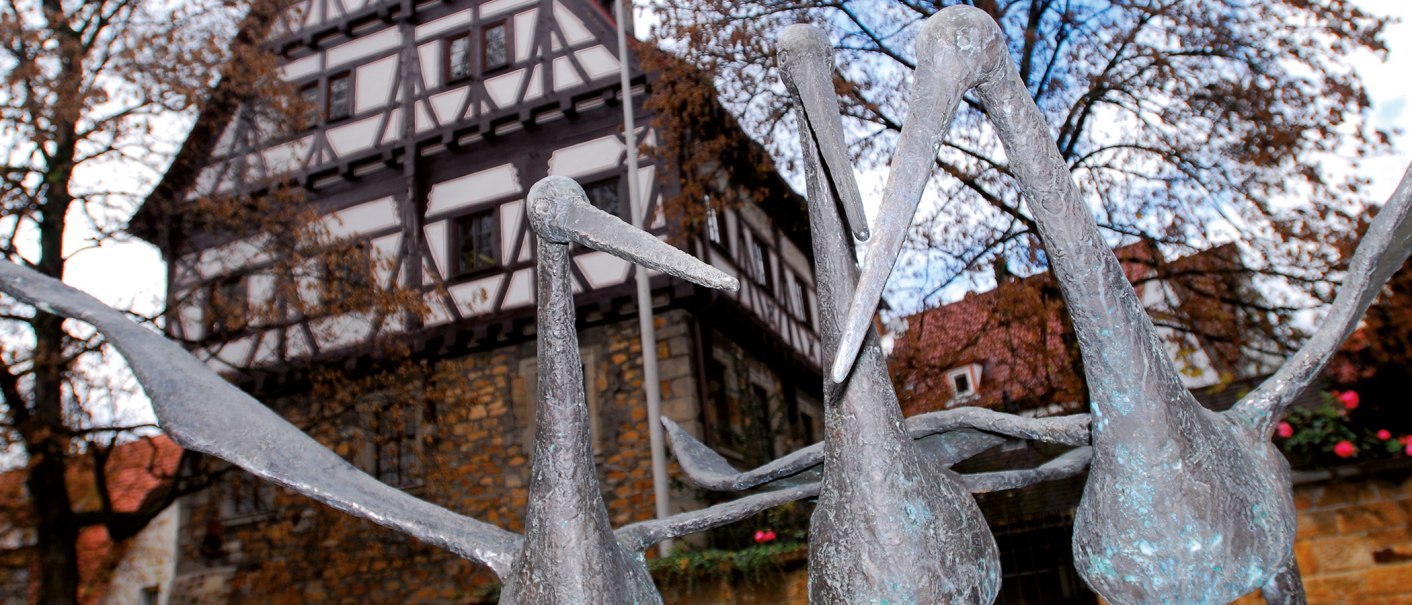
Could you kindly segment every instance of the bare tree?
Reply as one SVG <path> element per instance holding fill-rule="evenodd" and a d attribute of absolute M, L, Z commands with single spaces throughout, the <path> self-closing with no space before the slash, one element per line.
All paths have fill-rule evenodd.
<path fill-rule="evenodd" d="M 85 236 L 93 240 L 120 237 L 124 220 L 179 147 L 209 144 L 200 132 L 183 144 L 184 124 L 198 115 L 227 115 L 253 92 L 277 90 L 273 58 L 259 46 L 284 3 L 274 0 L 163 2 L 140 0 L 6 2 L 0 9 L 0 69 L 5 74 L 0 95 L 0 129 L 4 149 L 0 164 L 0 255 L 59 280 L 76 251 L 73 242 Z M 142 426 L 126 426 L 94 408 L 112 404 L 113 391 L 93 381 L 108 352 L 104 341 L 91 329 L 7 299 L 0 302 L 0 447 L 22 459 L 27 499 L 22 521 L 33 529 L 37 600 L 44 604 L 77 603 L 80 582 L 75 541 L 83 527 L 103 526 L 114 541 L 135 535 L 192 483 L 177 485 L 135 510 L 117 510 L 105 485 L 111 447 Z M 84 482 L 95 487 L 97 503 L 77 503 L 65 478 L 91 473 Z M 248 200 L 225 199 L 228 208 L 248 208 Z"/>
<path fill-rule="evenodd" d="M 1223 0 L 1152 0 L 1085 2 L 1065 0 L 968 1 L 1000 22 L 1022 78 L 1050 125 L 1054 139 L 1111 245 L 1141 241 L 1158 246 L 1149 279 L 1175 281 L 1184 297 L 1180 314 L 1158 320 L 1195 336 L 1249 349 L 1283 349 L 1299 338 L 1284 319 L 1313 300 L 1328 300 L 1339 248 L 1365 209 L 1364 180 L 1325 169 L 1330 153 L 1361 157 L 1388 149 L 1388 133 L 1373 129 L 1364 118 L 1370 102 L 1346 59 L 1357 52 L 1385 52 L 1380 35 L 1387 21 L 1337 0 L 1246 3 Z M 950 2 L 908 0 L 755 2 L 708 0 L 688 5 L 659 4 L 661 44 L 712 79 L 723 103 L 778 158 L 798 157 L 771 51 L 774 32 L 803 20 L 827 29 L 840 55 L 834 81 L 850 121 L 852 153 L 861 170 L 883 169 L 906 116 L 915 36 L 922 21 Z M 990 286 L 994 275 L 1030 275 L 1048 268 L 1039 236 L 1004 153 L 973 98 L 967 98 L 937 156 L 932 200 L 913 231 L 888 296 L 895 311 L 907 313 L 935 304 L 961 287 Z M 1235 256 L 1202 268 L 1164 261 L 1239 241 Z M 1248 285 L 1268 279 L 1291 285 L 1289 297 L 1254 296 Z M 1212 325 L 1240 325 L 1240 330 L 1206 330 Z"/>

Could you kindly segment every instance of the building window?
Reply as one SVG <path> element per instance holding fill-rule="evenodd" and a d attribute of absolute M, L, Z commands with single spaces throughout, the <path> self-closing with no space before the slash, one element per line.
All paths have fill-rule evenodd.
<path fill-rule="evenodd" d="M 317 125 L 320 119 L 320 100 L 321 96 L 317 83 L 311 83 L 300 88 L 300 101 L 302 104 L 299 114 L 303 121 L 299 126 L 302 128 L 311 128 Z"/>
<path fill-rule="evenodd" d="M 205 332 L 208 336 L 222 336 L 238 333 L 246 327 L 248 320 L 248 301 L 245 280 L 238 276 L 234 276 L 218 280 L 209 286 L 203 312 Z"/>
<path fill-rule="evenodd" d="M 479 213 L 463 216 L 455 220 L 455 232 L 454 254 L 456 273 L 460 275 L 472 274 L 494 268 L 498 265 L 498 247 L 497 228 L 494 211 L 485 211 Z"/>
<path fill-rule="evenodd" d="M 597 181 L 585 186 L 584 191 L 593 206 L 615 216 L 622 216 L 620 188 L 620 178 L 615 176 L 610 178 Z"/>
<path fill-rule="evenodd" d="M 329 120 L 336 120 L 348 117 L 352 112 L 352 79 L 350 71 L 329 77 L 326 113 Z"/>
<path fill-rule="evenodd" d="M 420 411 L 418 406 L 407 404 L 398 405 L 394 403 L 385 408 L 376 416 L 373 443 L 373 475 L 381 481 L 389 485 L 403 487 L 416 484 L 420 462 L 420 445 L 418 435 L 420 423 Z"/>
<path fill-rule="evenodd" d="M 708 240 L 713 243 L 721 244 L 722 242 L 718 213 L 708 198 L 706 201 L 706 229 Z"/>
<path fill-rule="evenodd" d="M 706 375 L 707 397 L 711 405 L 713 446 L 735 450 L 739 449 L 743 439 L 742 429 L 743 417 L 739 395 L 728 389 L 726 384 L 727 376 L 725 364 L 713 356 L 708 356 L 705 369 Z"/>
<path fill-rule="evenodd" d="M 972 398 L 977 395 L 980 380 L 981 368 L 979 364 L 972 363 L 958 368 L 952 369 L 946 373 L 954 394 L 953 401 L 958 401 Z"/>
<path fill-rule="evenodd" d="M 753 239 L 750 246 L 751 259 L 755 277 L 765 290 L 772 292 L 774 290 L 768 262 L 768 250 L 764 244 L 758 239 Z"/>
<path fill-rule="evenodd" d="M 788 279 L 788 287 L 791 304 L 798 316 L 806 325 L 810 323 L 810 311 L 808 305 L 808 299 L 805 293 L 803 284 L 798 276 L 791 273 Z"/>
<path fill-rule="evenodd" d="M 509 34 L 508 23 L 503 21 L 483 26 L 481 31 L 482 71 L 489 72 L 506 67 L 510 64 L 509 55 Z"/>
<path fill-rule="evenodd" d="M 471 39 L 469 33 L 444 40 L 445 50 L 446 82 L 453 82 L 471 77 Z"/>
<path fill-rule="evenodd" d="M 322 302 L 326 304 L 346 304 L 351 300 L 367 300 L 368 293 L 374 286 L 374 265 L 369 245 L 363 241 L 358 241 L 345 248 L 341 248 L 324 256 L 320 294 Z"/>
<path fill-rule="evenodd" d="M 269 486 L 261 479 L 244 471 L 233 468 L 230 493 L 228 498 L 229 512 L 228 517 L 241 518 L 260 516 L 273 511 L 272 495 Z"/>

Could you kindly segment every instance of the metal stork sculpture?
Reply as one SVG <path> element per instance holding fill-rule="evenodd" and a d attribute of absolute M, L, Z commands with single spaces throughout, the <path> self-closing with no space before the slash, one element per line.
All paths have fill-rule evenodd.
<path fill-rule="evenodd" d="M 582 604 L 645 605 L 662 602 L 646 568 L 643 552 L 655 543 L 739 520 L 771 507 L 818 494 L 818 483 L 795 484 L 700 510 L 611 529 L 597 481 L 589 440 L 589 426 L 568 269 L 570 242 L 620 256 L 635 263 L 711 287 L 736 289 L 737 282 L 714 268 L 592 206 L 576 182 L 553 176 L 532 187 L 527 205 L 531 224 L 538 237 L 539 365 L 536 437 L 525 536 L 444 509 L 383 484 L 332 452 L 245 393 L 229 384 L 181 347 L 86 294 L 16 264 L 0 260 L 0 289 L 40 310 L 93 324 L 127 360 L 150 398 L 163 430 L 182 446 L 227 460 L 258 476 L 297 491 L 347 513 L 381 524 L 490 567 L 504 583 L 502 604 Z"/>
<path fill-rule="evenodd" d="M 751 471 L 737 472 L 722 458 L 665 420 L 682 468 L 693 482 L 708 489 L 741 490 L 799 473 L 822 463 L 822 490 L 810 526 L 810 599 L 818 603 L 990 603 L 1001 585 L 997 546 L 971 493 L 1009 489 L 1079 473 L 1088 461 L 1088 447 L 1078 448 L 1038 468 L 961 476 L 948 467 L 1004 441 L 1000 435 L 1082 446 L 1088 443 L 1087 415 L 1048 419 L 1029 419 L 972 407 L 903 419 L 876 336 L 870 330 L 859 367 L 847 384 L 824 383 L 825 437 L 823 444 L 810 446 Z M 867 237 L 861 200 L 846 154 L 837 100 L 832 87 L 833 56 L 827 38 L 815 28 L 798 24 L 779 36 L 778 59 L 802 132 L 822 337 L 826 357 L 838 347 L 845 304 L 859 275 L 849 234 Z"/>
<path fill-rule="evenodd" d="M 1001 30 L 987 14 L 971 7 L 957 6 L 943 10 L 925 23 L 917 43 L 918 66 L 907 120 L 893 157 L 872 244 L 830 377 L 847 385 L 873 369 L 866 346 L 860 364 L 854 361 L 930 174 L 934 158 L 963 94 L 974 89 L 999 135 L 1045 246 L 1075 327 L 1090 390 L 1093 458 L 1089 478 L 1076 516 L 1073 549 L 1078 570 L 1094 590 L 1111 603 L 1226 603 L 1258 588 L 1271 603 L 1303 603 L 1303 591 L 1292 552 L 1295 520 L 1288 464 L 1271 442 L 1271 435 L 1286 406 L 1320 371 L 1412 247 L 1412 170 L 1377 216 L 1357 250 L 1336 301 L 1317 333 L 1273 376 L 1224 414 L 1207 411 L 1187 392 L 1134 291 L 1100 233 L 1055 146 L 1047 126 L 1012 65 Z"/>

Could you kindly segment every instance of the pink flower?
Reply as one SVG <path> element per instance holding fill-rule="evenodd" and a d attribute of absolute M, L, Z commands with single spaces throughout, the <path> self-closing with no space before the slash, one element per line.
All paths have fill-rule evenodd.
<path fill-rule="evenodd" d="M 1333 449 L 1333 453 L 1340 458 L 1350 458 L 1356 454 L 1356 448 L 1352 443 L 1346 440 L 1343 440 L 1336 444 Z"/>
<path fill-rule="evenodd" d="M 763 530 L 757 530 L 754 535 L 754 541 L 759 544 L 762 544 L 774 541 L 778 537 L 772 529 L 768 528 Z"/>
<path fill-rule="evenodd" d="M 1381 440 L 1388 440 L 1392 438 L 1390 431 L 1385 429 L 1379 430 L 1376 434 L 1377 438 Z"/>
<path fill-rule="evenodd" d="M 1412 456 L 1412 441 L 1409 441 L 1406 445 L 1405 450 L 1405 454 L 1409 456 Z"/>
<path fill-rule="evenodd" d="M 1288 438 L 1292 436 L 1294 432 L 1293 427 L 1287 422 L 1282 421 L 1278 424 L 1276 434 L 1281 438 Z"/>
<path fill-rule="evenodd" d="M 1351 390 L 1340 393 L 1336 391 L 1334 392 L 1337 399 L 1342 403 L 1346 410 L 1353 410 L 1357 408 L 1360 400 L 1357 392 Z"/>

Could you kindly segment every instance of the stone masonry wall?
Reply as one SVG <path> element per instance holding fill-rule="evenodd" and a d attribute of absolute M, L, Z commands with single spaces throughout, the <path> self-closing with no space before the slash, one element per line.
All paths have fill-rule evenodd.
<path fill-rule="evenodd" d="M 1295 549 L 1310 605 L 1384 605 L 1412 603 L 1412 464 L 1384 464 L 1296 474 L 1295 501 L 1298 512 L 1298 535 Z M 1242 599 L 1241 603 L 1262 603 L 1257 595 Z"/>
<path fill-rule="evenodd" d="M 1335 472 L 1303 473 L 1296 475 L 1295 500 L 1298 511 L 1298 534 L 1295 548 L 1310 605 L 1412 605 L 1412 464 L 1342 469 Z M 789 568 L 757 583 L 715 580 L 690 587 L 662 586 L 668 605 L 805 605 L 807 601 L 807 569 L 801 565 Z M 1236 601 L 1237 605 L 1264 605 L 1258 592 Z"/>
<path fill-rule="evenodd" d="M 229 484 L 188 500 L 181 530 L 181 560 L 172 603 L 494 603 L 496 588 L 492 573 L 447 553 L 315 503 L 293 492 L 270 487 L 269 511 L 237 518 L 231 515 Z M 414 480 L 407 489 L 421 498 L 513 531 L 522 529 L 530 466 L 536 346 L 531 342 L 432 363 L 419 370 L 428 409 L 417 432 L 421 450 Z M 594 422 L 595 456 L 610 517 L 615 527 L 651 517 L 654 509 L 649 445 L 636 321 L 624 321 L 588 328 L 580 333 Z M 679 310 L 659 314 L 656 320 L 664 412 L 698 431 L 700 417 L 688 312 Z M 365 465 L 370 457 L 353 430 L 325 434 L 322 440 L 355 464 Z"/>

